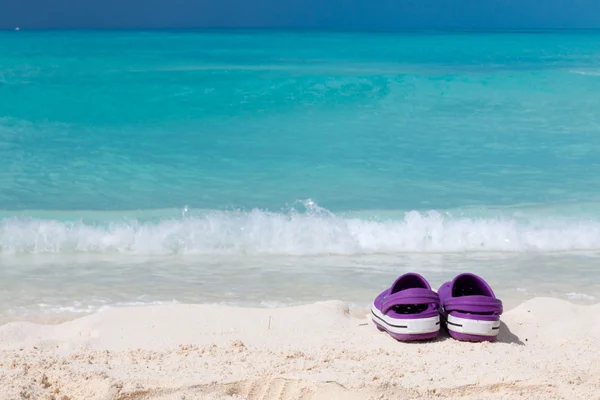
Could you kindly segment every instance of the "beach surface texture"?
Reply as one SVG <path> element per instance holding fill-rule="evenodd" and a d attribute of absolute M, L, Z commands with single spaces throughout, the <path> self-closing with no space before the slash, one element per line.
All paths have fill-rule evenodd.
<path fill-rule="evenodd" d="M 87 399 L 91 400 L 126 399 L 398 399 L 600 399 L 600 305 L 577 305 L 551 298 L 535 298 L 505 313 L 498 342 L 492 343 L 470 343 L 455 341 L 443 333 L 434 341 L 418 343 L 400 343 L 376 329 L 364 309 L 350 309 L 341 301 L 329 301 L 289 308 L 263 309 L 200 305 L 183 305 L 116 308 L 57 325 L 42 325 L 20 322 L 0 326 L 0 391 L 3 399 Z"/>

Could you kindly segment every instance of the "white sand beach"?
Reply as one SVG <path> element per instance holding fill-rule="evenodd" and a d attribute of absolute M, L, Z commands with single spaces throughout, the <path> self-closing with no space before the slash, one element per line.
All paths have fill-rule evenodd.
<path fill-rule="evenodd" d="M 273 309 L 252 309 L 202 305 L 177 305 L 111 309 L 58 325 L 39 325 L 21 322 L 0 326 L 0 399 L 95 400 L 285 399 L 581 399 L 600 400 L 600 305 L 582 306 L 551 298 L 535 298 L 505 313 L 498 343 L 465 343 L 456 341 L 443 334 L 433 342 L 401 343 L 378 331 L 367 316 L 367 310 L 349 309 L 345 302 L 331 301 L 297 307 Z"/>

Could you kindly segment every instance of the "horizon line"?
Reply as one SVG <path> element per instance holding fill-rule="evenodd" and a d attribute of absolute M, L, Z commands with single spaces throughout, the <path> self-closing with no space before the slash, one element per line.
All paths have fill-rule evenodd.
<path fill-rule="evenodd" d="M 230 32 L 241 31 L 264 31 L 287 32 L 326 33 L 531 33 L 554 32 L 581 32 L 600 31 L 600 27 L 588 28 L 581 27 L 575 28 L 563 28 L 565 27 L 545 28 L 469 28 L 409 28 L 387 29 L 345 28 L 303 27 L 256 27 L 252 26 L 244 27 L 137 27 L 37 27 L 32 28 L 24 26 L 16 25 L 11 28 L 4 28 L 0 27 L 0 32 L 47 31 L 54 31 L 58 32 L 65 31 L 136 31 L 140 32 L 147 31 L 173 31 L 204 32 L 226 31 Z"/>

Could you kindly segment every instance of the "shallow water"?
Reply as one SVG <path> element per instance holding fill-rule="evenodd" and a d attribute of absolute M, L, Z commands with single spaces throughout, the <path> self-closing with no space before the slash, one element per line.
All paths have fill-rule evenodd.
<path fill-rule="evenodd" d="M 460 272 L 469 271 L 480 274 L 493 284 L 497 295 L 503 299 L 506 307 L 510 308 L 527 299 L 541 296 L 562 298 L 581 304 L 596 303 L 600 285 L 596 278 L 600 253 L 527 255 L 502 253 L 476 254 L 413 254 L 399 255 L 313 256 L 224 256 L 132 257 L 125 262 L 121 257 L 66 256 L 52 257 L 25 256 L 2 263 L 0 278 L 11 286 L 0 291 L 1 312 L 0 321 L 23 319 L 53 321 L 64 320 L 113 305 L 132 305 L 178 303 L 208 303 L 258 307 L 273 307 L 342 298 L 354 307 L 367 307 L 375 294 L 384 289 L 402 272 L 418 271 L 428 278 L 434 289 Z"/>
<path fill-rule="evenodd" d="M 509 305 L 536 296 L 555 296 L 583 303 L 596 301 L 600 293 L 600 97 L 600 32 L 474 34 L 363 34 L 264 32 L 105 31 L 101 32 L 0 32 L 0 319 L 59 319 L 117 304 L 143 304 L 178 301 L 271 306 L 338 298 L 363 307 L 399 274 L 410 270 L 422 272 L 435 286 L 464 270 L 481 273 Z"/>

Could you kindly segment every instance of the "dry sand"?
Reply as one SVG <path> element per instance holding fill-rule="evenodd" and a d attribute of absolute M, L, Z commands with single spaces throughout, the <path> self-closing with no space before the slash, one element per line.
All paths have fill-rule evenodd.
<path fill-rule="evenodd" d="M 194 399 L 430 399 L 600 399 L 600 305 L 579 306 L 551 298 L 537 298 L 505 313 L 498 343 L 460 343 L 443 334 L 436 341 L 421 343 L 401 343 L 378 331 L 367 317 L 366 310 L 349 310 L 343 302 L 333 301 L 298 307 L 277 309 L 253 309 L 197 305 L 182 305 L 112 309 L 59 325 L 37 325 L 29 323 L 12 323 L 0 327 L 0 399 L 54 399 L 58 400 L 131 399 L 189 400 Z"/>

